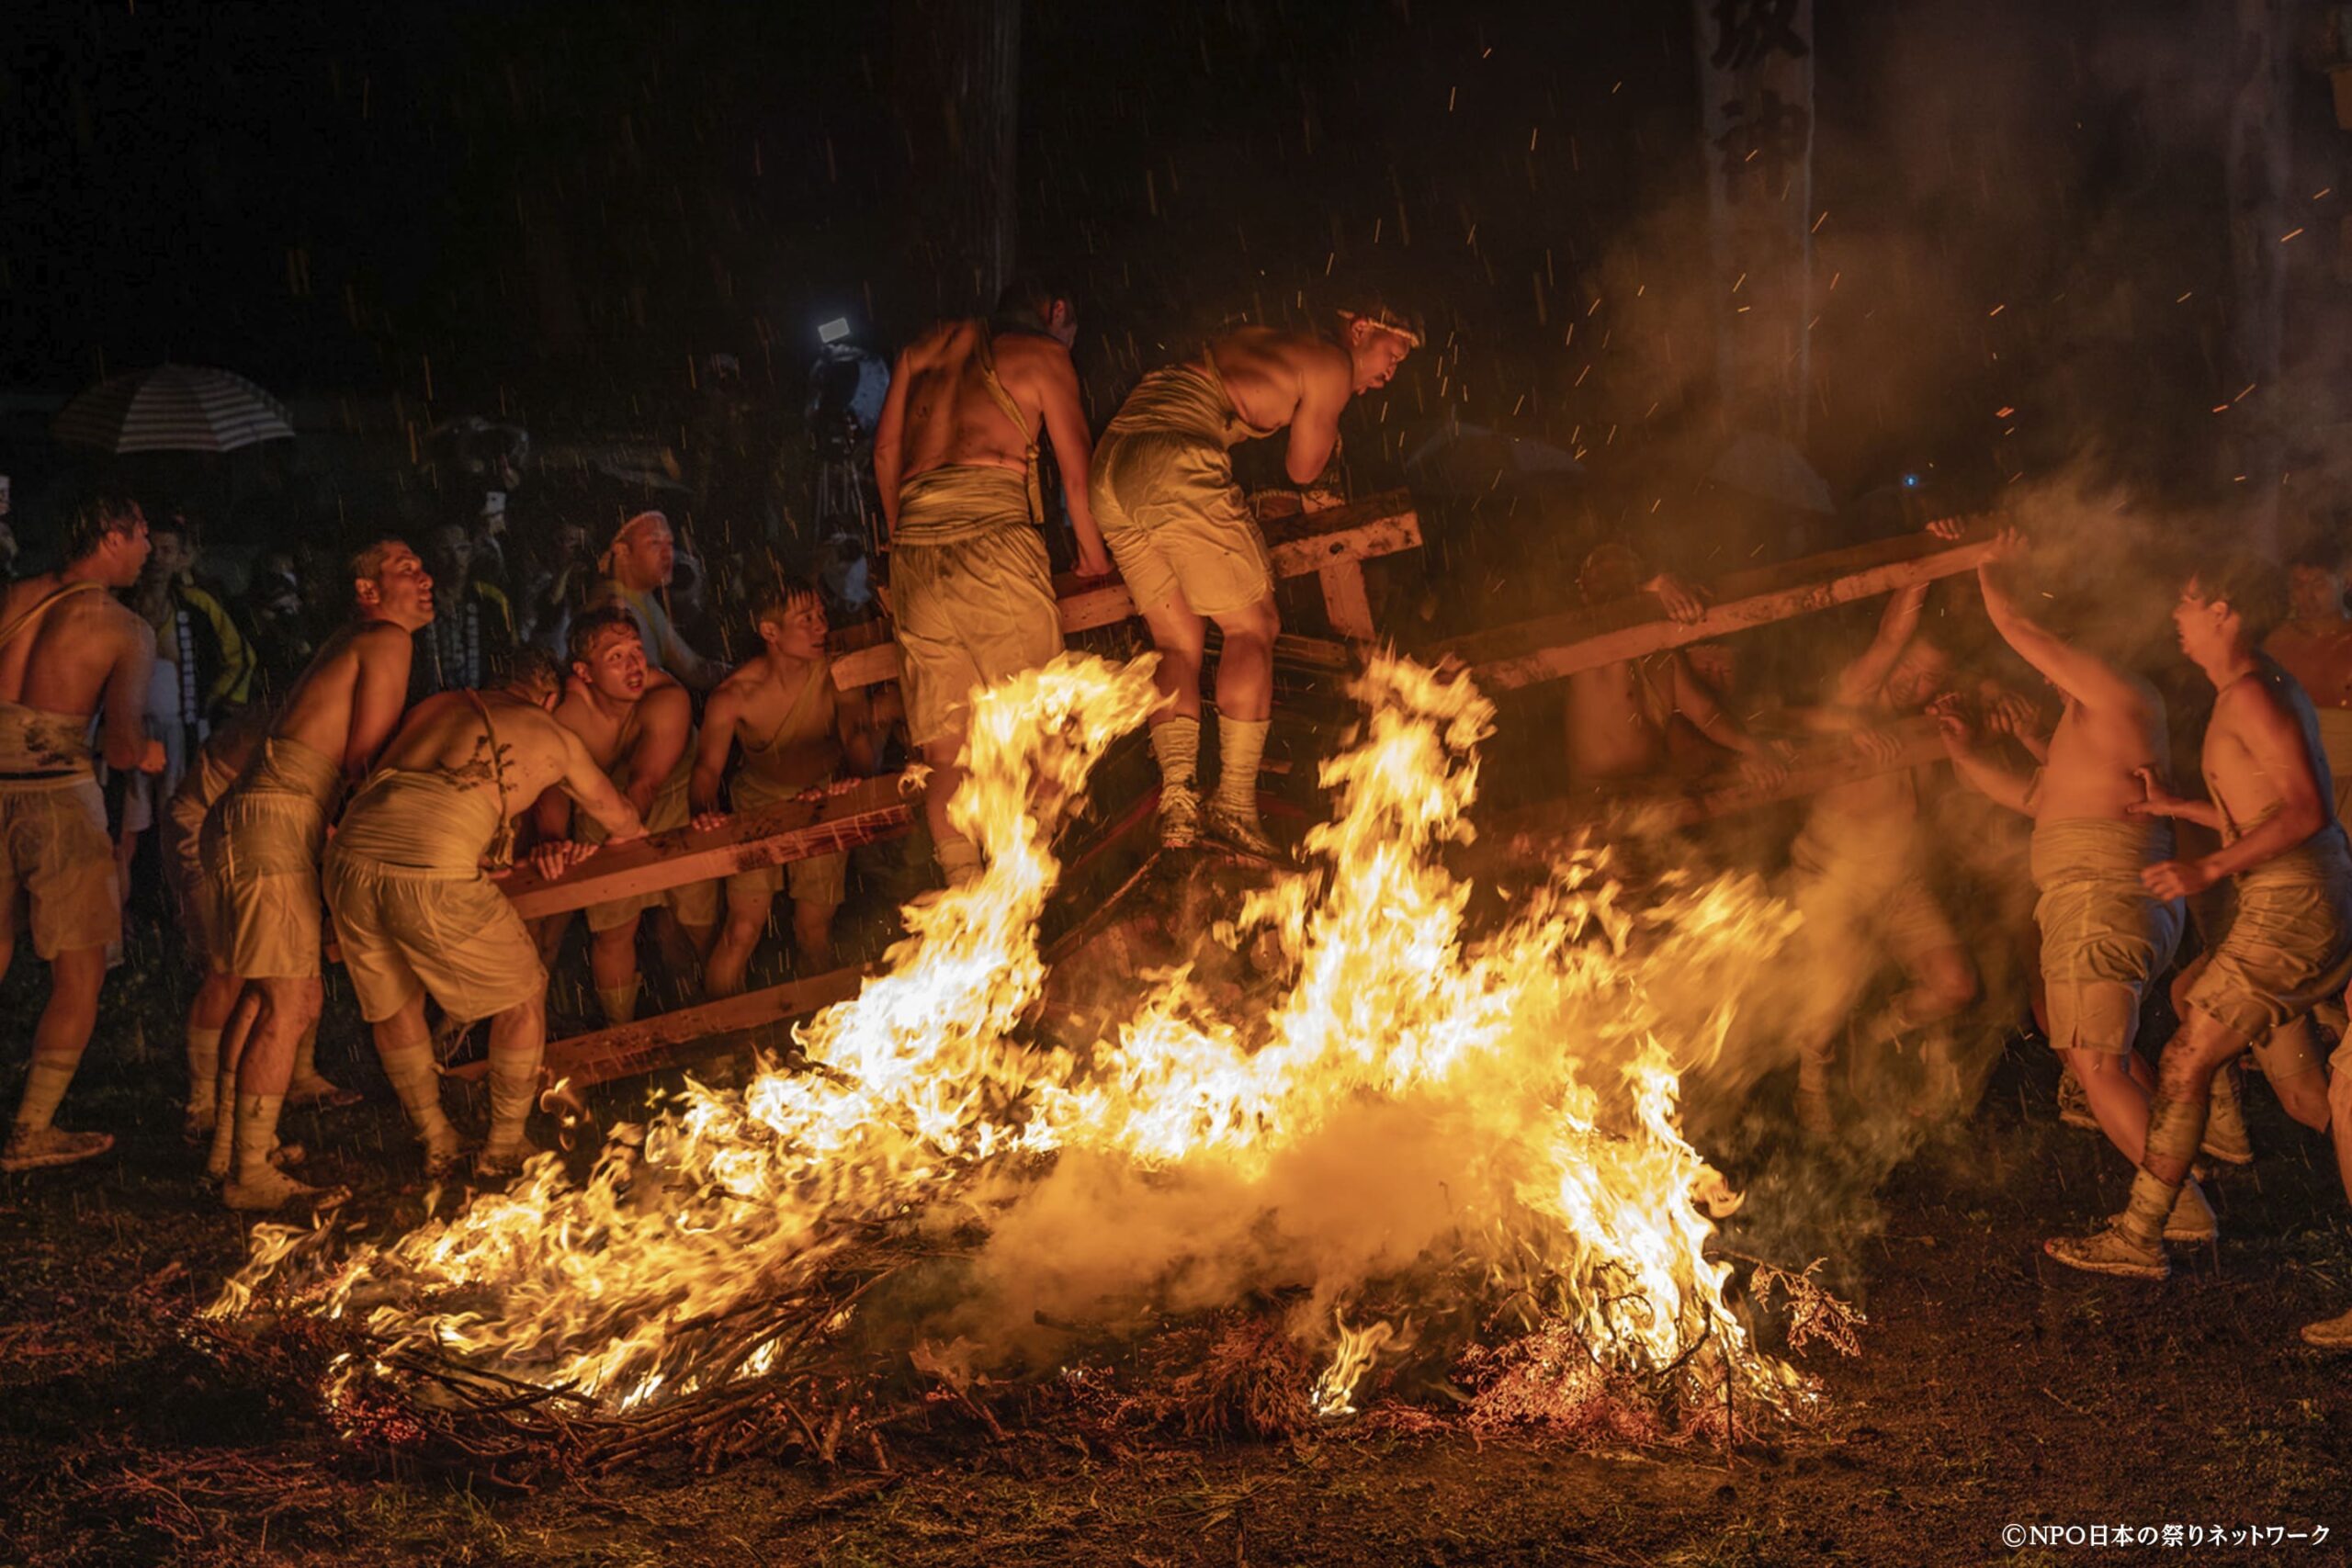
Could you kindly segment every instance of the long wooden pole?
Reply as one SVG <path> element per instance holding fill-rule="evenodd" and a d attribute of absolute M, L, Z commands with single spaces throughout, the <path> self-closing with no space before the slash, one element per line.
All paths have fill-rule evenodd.
<path fill-rule="evenodd" d="M 542 1066 L 548 1077 L 581 1087 L 643 1075 L 667 1066 L 679 1047 L 801 1017 L 856 996 L 867 971 L 848 967 L 550 1043 Z M 448 1077 L 469 1079 L 487 1076 L 487 1061 L 476 1061 L 450 1069 Z"/>
<path fill-rule="evenodd" d="M 854 780 L 824 792 L 730 818 L 724 825 L 705 831 L 684 828 L 599 852 L 552 882 L 540 878 L 527 866 L 517 866 L 498 880 L 518 914 L 532 919 L 855 847 L 905 831 L 913 822 L 913 806 L 900 791 L 901 774 L 892 773 Z"/>
<path fill-rule="evenodd" d="M 1428 650 L 1429 656 L 1449 656 L 1469 666 L 1481 686 L 1491 691 L 1515 689 L 1974 570 L 1991 555 L 1988 541 L 1950 543 L 1922 534 L 1884 540 L 1726 576 L 1713 585 L 1712 601 L 1702 617 L 1687 623 L 1667 619 L 1656 594 L 1645 593 L 1588 610 L 1511 625 L 1452 639 Z"/>
<path fill-rule="evenodd" d="M 1567 834 L 1605 824 L 1612 832 L 1646 836 L 1720 819 L 1783 801 L 1812 796 L 1837 786 L 1944 760 L 1946 755 L 1933 718 L 1922 716 L 1895 721 L 1881 729 L 1893 745 L 1885 753 L 1866 750 L 1849 736 L 1823 737 L 1802 747 L 1787 773 L 1765 783 L 1720 773 L 1695 782 L 1698 787 L 1683 792 L 1582 794 L 1505 814 L 1482 828 L 1481 841 L 1498 845 Z"/>

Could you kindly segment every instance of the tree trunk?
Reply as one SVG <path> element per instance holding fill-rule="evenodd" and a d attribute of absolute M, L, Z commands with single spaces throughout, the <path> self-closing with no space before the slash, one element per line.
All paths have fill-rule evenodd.
<path fill-rule="evenodd" d="M 989 310 L 1012 272 L 1017 232 L 1016 176 L 1020 0 L 896 0 L 894 17 L 895 102 L 910 163 L 906 288 L 910 305 L 924 315 L 960 315 Z"/>
<path fill-rule="evenodd" d="M 2287 408 L 2278 400 L 2284 332 L 2286 212 L 2292 149 L 2293 31 L 2300 8 L 2294 0 L 2236 0 L 2230 117 L 2225 152 L 2233 293 L 2229 343 L 2230 385 L 2219 389 L 2221 400 L 2237 400 L 2245 388 L 2253 388 L 2233 412 L 2239 423 L 2229 457 L 2230 479 L 2241 480 L 2246 510 L 2242 525 L 2247 544 L 2272 554 L 2280 547 L 2278 515 Z"/>
<path fill-rule="evenodd" d="M 1716 321 L 1719 393 L 1725 428 L 1771 434 L 1803 448 L 1809 390 L 1811 167 L 1814 104 L 1813 0 L 1693 0 Z"/>

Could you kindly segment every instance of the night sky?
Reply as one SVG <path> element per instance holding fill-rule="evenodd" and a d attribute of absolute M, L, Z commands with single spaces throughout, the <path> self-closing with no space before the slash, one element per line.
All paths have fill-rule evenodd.
<path fill-rule="evenodd" d="M 845 311 L 886 354 L 933 303 L 899 269 L 906 145 L 891 100 L 891 6 L 775 4 L 80 5 L 41 0 L 17 8 L 0 107 L 10 205 L 0 235 L 6 386 L 62 394 L 107 371 L 170 357 L 232 366 L 283 393 L 397 393 L 431 408 L 611 428 L 685 385 L 696 355 L 736 352 L 753 383 L 796 400 L 818 319 Z M 1028 6 L 1024 17 L 1020 164 L 1022 261 L 1073 281 L 1085 316 L 1079 357 L 1100 420 L 1133 377 L 1237 317 L 1294 315 L 1324 276 L 1372 265 L 1411 294 L 1438 333 L 1373 419 L 1389 450 L 1450 402 L 1460 416 L 1576 446 L 1627 496 L 1666 491 L 1713 436 L 1691 7 L 1668 1 L 1136 4 Z M 2236 391 L 2214 348 L 2225 308 L 2217 70 L 2228 40 L 2206 6 L 1940 2 L 1892 7 L 1819 0 L 1815 462 L 1845 497 L 1929 463 L 1972 495 L 2093 452 L 2128 472 L 2181 485 L 2211 479 L 2199 416 Z M 2327 285 L 2334 196 L 2316 200 L 2303 288 Z M 2321 77 L 2307 114 L 2314 141 L 2330 133 Z"/>

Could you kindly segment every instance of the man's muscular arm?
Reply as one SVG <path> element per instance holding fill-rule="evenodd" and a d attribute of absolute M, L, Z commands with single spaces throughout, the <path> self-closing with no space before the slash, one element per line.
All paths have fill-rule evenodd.
<path fill-rule="evenodd" d="M 723 685 L 709 698 L 697 744 L 695 762 L 690 784 L 690 807 L 696 816 L 722 810 L 721 800 L 725 766 L 743 705 L 738 687 L 731 682 Z"/>
<path fill-rule="evenodd" d="M 632 807 L 642 816 L 650 813 L 654 799 L 684 754 L 692 730 L 691 701 L 684 685 L 671 682 L 649 688 L 640 699 L 640 736 L 631 753 L 626 794 Z"/>
<path fill-rule="evenodd" d="M 100 732 L 100 751 L 108 767 L 120 771 L 159 772 L 164 764 L 161 742 L 149 740 L 145 726 L 145 707 L 149 681 L 154 656 L 154 633 L 139 616 L 124 610 L 118 617 L 121 629 L 116 656 L 104 690 Z"/>
<path fill-rule="evenodd" d="M 2139 713 L 2146 703 L 2136 684 L 2095 656 L 2068 644 L 2024 615 L 1999 577 L 1996 561 L 1988 560 L 1979 566 L 1978 577 L 1982 598 L 1991 623 L 2012 649 L 2064 694 L 2091 709 L 2120 713 Z M 2014 539 L 2013 532 L 2004 530 L 2002 543 Z M 1997 559 L 2015 558 L 2013 548 Z"/>
<path fill-rule="evenodd" d="M 1305 485 L 1317 478 L 1329 465 L 1339 442 L 1338 422 L 1351 395 L 1349 358 L 1343 351 L 1318 344 L 1307 355 L 1301 374 L 1301 396 L 1291 423 L 1284 461 L 1285 474 L 1295 484 Z"/>
<path fill-rule="evenodd" d="M 1944 749 L 1956 772 L 1977 791 L 1996 803 L 2023 815 L 2032 815 L 2033 779 L 1992 761 L 1975 744 L 1976 735 L 1956 694 L 1944 694 L 1929 705 L 1928 711 L 1936 721 Z"/>
<path fill-rule="evenodd" d="M 838 694 L 836 704 L 837 731 L 851 768 L 861 776 L 870 776 L 879 769 L 883 743 L 887 736 L 889 718 L 878 708 L 864 687 Z"/>
<path fill-rule="evenodd" d="M 2333 805 L 2320 795 L 2317 774 L 2294 713 L 2265 684 L 2243 681 L 2219 698 L 2209 728 L 2224 724 L 2246 752 L 2254 771 L 2275 785 L 2278 795 L 2278 809 L 2236 840 L 2204 856 L 2160 863 L 2143 869 L 2142 883 L 2159 897 L 2188 897 L 2292 850 L 2328 824 Z M 2190 804 L 2159 795 L 2150 770 L 2139 770 L 2151 799 L 2132 809 L 2139 814 L 2177 816 L 2221 827 L 2223 817 L 2217 802 L 2200 813 L 2180 808 Z"/>
<path fill-rule="evenodd" d="M 526 816 L 536 840 L 540 842 L 557 841 L 569 838 L 571 814 L 570 799 L 560 787 L 550 786 L 542 793 Z"/>
<path fill-rule="evenodd" d="M 1083 578 L 1107 577 L 1112 570 L 1107 550 L 1091 511 L 1089 486 L 1091 442 L 1081 402 L 1080 386 L 1070 356 L 1057 346 L 1040 355 L 1040 393 L 1044 425 L 1054 453 L 1077 543 L 1076 570 Z M 877 479 L 879 474 L 880 437 L 876 434 Z"/>
<path fill-rule="evenodd" d="M 566 728 L 549 723 L 563 749 L 564 772 L 559 786 L 607 832 L 607 844 L 642 838 L 645 831 L 640 815 L 615 787 L 579 737 Z"/>
<path fill-rule="evenodd" d="M 356 666 L 349 722 L 341 769 L 346 785 L 355 787 L 366 778 L 398 728 L 405 706 L 413 649 L 413 637 L 391 623 L 379 623 L 356 632 L 351 646 Z"/>
<path fill-rule="evenodd" d="M 1745 728 L 1724 707 L 1713 692 L 1696 677 L 1680 650 L 1669 650 L 1668 658 L 1671 670 L 1671 695 L 1676 710 L 1706 738 L 1718 746 L 1747 757 L 1766 754 L 1766 748 L 1746 731 Z"/>
<path fill-rule="evenodd" d="M 899 354 L 873 440 L 873 468 L 885 523 L 885 541 L 894 536 L 899 514 L 899 487 L 903 467 L 903 439 L 905 431 L 907 390 L 913 375 L 910 348 Z"/>

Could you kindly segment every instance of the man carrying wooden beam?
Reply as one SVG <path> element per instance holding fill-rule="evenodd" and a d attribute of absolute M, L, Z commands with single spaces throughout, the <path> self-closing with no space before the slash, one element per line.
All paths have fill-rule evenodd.
<path fill-rule="evenodd" d="M 2146 798 L 2141 774 L 2161 770 L 2169 752 L 2165 704 L 2148 682 L 2055 635 L 2024 614 L 2003 579 L 2003 565 L 2021 558 L 2026 547 L 2014 530 L 2004 530 L 1977 574 L 1987 615 L 2005 641 L 2059 691 L 2064 703 L 2042 766 L 2029 776 L 2004 766 L 1979 746 L 1964 705 L 1953 695 L 1939 698 L 1934 710 L 1956 773 L 1982 795 L 2034 820 L 2030 863 L 2041 896 L 2035 908 L 2050 1043 L 2085 1090 L 2090 1110 L 2111 1144 L 2136 1166 L 2143 1154 L 2154 1076 L 2133 1048 L 2142 1003 L 2153 980 L 2170 964 L 2186 923 L 2181 903 L 2154 896 L 2142 884 L 2142 871 L 2174 855 L 2172 827 L 2134 810 Z M 2164 1228 L 2168 1241 L 2209 1241 L 2214 1233 L 2213 1213 L 2193 1181 L 2186 1185 Z M 2240 1158 L 2234 1150 L 2211 1148 L 2220 1157 Z M 2234 1098 L 2224 1114 L 2235 1122 Z"/>
<path fill-rule="evenodd" d="M 204 874 L 220 900 L 224 925 L 210 958 L 215 970 L 234 976 L 243 996 L 220 1043 L 215 1132 L 207 1174 L 224 1181 L 223 1201 L 232 1211 L 259 1212 L 331 1196 L 290 1179 L 273 1164 L 277 1120 L 290 1086 L 300 1042 L 319 1020 L 323 998 L 320 856 L 345 789 L 364 778 L 398 726 L 406 700 L 415 636 L 434 616 L 434 581 L 413 549 L 397 539 L 382 539 L 356 554 L 350 565 L 356 617 L 322 646 L 277 709 L 256 755 L 204 818 L 199 852 Z"/>
<path fill-rule="evenodd" d="M 622 605 L 605 605 L 576 617 L 568 633 L 571 677 L 554 716 L 579 739 L 652 833 L 687 826 L 695 751 L 691 697 L 680 682 L 650 668 L 636 622 Z M 640 986 L 637 942 L 643 913 L 666 907 L 698 955 L 709 953 L 718 920 L 718 884 L 707 879 L 587 906 L 592 983 L 607 1024 L 632 1021 Z M 558 787 L 543 794 L 533 812 L 542 841 L 571 838 L 590 846 L 605 838 L 597 818 L 574 810 L 570 796 Z M 550 953 L 560 936 L 542 936 Z"/>
<path fill-rule="evenodd" d="M 1815 1137 L 1835 1130 L 1828 1090 L 1832 1043 L 1885 953 L 1902 966 L 1910 983 L 1880 1017 L 1859 1030 L 1862 1043 L 1878 1049 L 1922 1031 L 1930 1092 L 1956 1090 L 1956 1075 L 1941 1027 L 1975 998 L 1978 985 L 1966 949 L 1928 885 L 1917 770 L 1908 768 L 1824 790 L 1791 852 L 1794 902 L 1805 918 L 1799 942 L 1804 998 L 1797 1014 L 1800 1122 Z M 1864 747 L 1879 745 L 1882 727 L 1898 716 L 1918 714 L 1947 686 L 1951 661 L 1945 649 L 1918 634 L 1928 584 L 1920 582 L 1892 594 L 1871 644 L 1834 678 L 1830 706 L 1814 716 L 1816 728 L 1850 733 Z"/>
<path fill-rule="evenodd" d="M 1670 756 L 1670 731 L 1679 717 L 1702 737 L 1715 759 L 1739 761 L 1756 782 L 1766 784 L 1787 771 L 1784 752 L 1751 737 L 1694 672 L 1689 657 L 1680 648 L 1573 672 L 1566 679 L 1566 760 L 1570 780 L 1582 784 L 1618 784 L 1655 777 L 1667 768 Z M 1671 617 L 1693 621 L 1705 612 L 1701 598 L 1668 573 L 1645 578 L 1640 558 L 1629 546 L 1611 540 L 1589 552 L 1577 575 L 1578 591 L 1589 605 L 1611 603 L 1647 591 L 1657 594 Z"/>
<path fill-rule="evenodd" d="M 752 811 L 790 799 L 831 780 L 845 756 L 858 773 L 871 773 L 876 766 L 881 736 L 865 691 L 837 692 L 826 652 L 828 625 L 822 599 L 814 585 L 794 579 L 771 579 L 754 595 L 752 615 L 764 652 L 733 671 L 710 699 L 693 770 L 691 795 L 697 823 L 721 808 L 722 786 L 736 812 Z M 738 995 L 777 892 L 789 888 L 796 948 L 812 973 L 831 965 L 831 922 L 845 894 L 847 852 L 843 851 L 735 873 L 726 879 L 725 923 L 709 954 L 705 987 L 714 999 Z M 725 773 L 729 750 L 740 745 L 742 762 L 730 778 Z"/>
<path fill-rule="evenodd" d="M 488 1019 L 492 1123 L 476 1168 L 486 1177 L 511 1173 L 529 1156 L 523 1131 L 537 1093 L 545 1034 L 546 973 L 529 933 L 484 866 L 503 864 L 512 847 L 514 821 L 552 786 L 562 789 L 618 843 L 642 836 L 642 821 L 580 738 L 552 716 L 563 687 L 553 660 L 526 645 L 505 653 L 492 691 L 444 693 L 419 703 L 386 749 L 382 765 L 351 798 L 326 854 L 322 882 L 345 964 L 386 1073 L 424 1148 L 427 1175 L 444 1175 L 457 1166 L 460 1142 L 443 1111 L 424 1006 L 428 994 L 451 1019 Z M 538 871 L 551 877 L 593 851 L 587 844 L 558 840 L 534 852 Z"/>
<path fill-rule="evenodd" d="M 1256 783 L 1272 713 L 1273 649 L 1279 627 L 1268 546 L 1233 477 L 1230 447 L 1290 429 L 1283 466 L 1289 479 L 1302 487 L 1314 483 L 1337 456 L 1340 417 L 1352 397 L 1385 387 L 1421 336 L 1413 321 L 1368 299 L 1339 312 L 1333 337 L 1251 326 L 1217 337 L 1194 360 L 1154 371 L 1137 385 L 1106 431 L 1094 462 L 1093 500 L 1104 536 L 1161 658 L 1156 680 L 1167 702 L 1150 719 L 1151 742 L 1161 771 L 1160 830 L 1164 847 L 1188 848 L 1202 830 L 1255 854 L 1280 855 L 1260 824 Z M 1214 620 L 1224 636 L 1217 679 L 1219 785 L 1204 814 L 1195 783 L 1206 625 Z"/>
<path fill-rule="evenodd" d="M 946 808 L 956 784 L 969 692 L 1050 660 L 1063 648 L 1059 615 L 1045 539 L 1039 441 L 1051 440 L 1077 541 L 1080 575 L 1104 577 L 1111 568 L 1089 499 L 1090 439 L 1070 352 L 1077 320 L 1069 298 L 1032 280 L 1016 280 L 1000 299 L 997 318 L 942 322 L 900 352 L 874 438 L 874 466 L 889 537 L 888 605 L 900 654 L 910 738 L 926 762 L 925 811 L 939 864 L 951 886 L 978 874 L 980 852 L 949 823 Z"/>
<path fill-rule="evenodd" d="M 2217 692 L 2200 754 L 2211 802 L 2174 796 L 2146 770 L 2142 814 L 2199 821 L 2223 835 L 2216 852 L 2147 866 L 2142 881 L 2156 897 L 2190 897 L 2228 878 L 2237 897 L 2226 928 L 2185 998 L 2180 1027 L 2163 1050 L 2143 1152 L 2126 1210 L 2092 1236 L 2050 1239 L 2044 1251 L 2070 1268 L 2132 1278 L 2164 1279 L 2170 1271 L 2162 1243 L 2205 1135 L 2212 1077 L 2250 1046 L 2286 1111 L 2307 1126 L 2330 1132 L 2347 1193 L 2352 1195 L 2352 1052 L 2338 1049 L 2333 1087 L 2298 1025 L 2315 1002 L 2341 992 L 2352 972 L 2352 852 L 2333 810 L 2331 780 L 2310 700 L 2286 671 L 2257 650 L 2286 606 L 2278 569 L 2249 556 L 2232 555 L 2199 564 L 2172 611 L 2179 643 Z M 2352 1348 L 2352 1313 L 2304 1327 L 2308 1342 Z"/>

